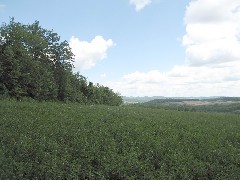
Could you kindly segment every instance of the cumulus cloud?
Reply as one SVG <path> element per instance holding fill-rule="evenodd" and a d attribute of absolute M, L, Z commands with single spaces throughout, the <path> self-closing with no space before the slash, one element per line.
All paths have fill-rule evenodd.
<path fill-rule="evenodd" d="M 146 72 L 136 72 L 125 75 L 118 82 L 108 82 L 105 84 L 115 89 L 113 90 L 120 91 L 122 95 L 133 96 L 145 96 L 143 95 L 154 96 L 160 95 L 169 96 L 240 96 L 240 0 L 192 0 L 187 7 L 184 20 L 186 24 L 186 33 L 181 41 L 186 48 L 186 57 L 187 61 L 185 65 L 175 66 L 168 72 L 161 72 L 157 70 Z"/>
<path fill-rule="evenodd" d="M 193 67 L 184 65 L 182 66 L 174 66 L 170 71 L 166 72 L 162 72 L 155 70 L 150 71 L 145 73 L 143 72 L 136 72 L 128 74 L 124 76 L 117 82 L 107 82 L 106 84 L 115 90 L 121 92 L 122 95 L 133 96 L 155 96 L 159 95 L 170 96 L 183 96 L 187 97 L 192 96 L 239 96 L 240 82 L 240 62 L 235 62 L 227 67 L 218 67 L 214 68 L 205 66 L 199 67 Z"/>
<path fill-rule="evenodd" d="M 129 0 L 129 3 L 135 5 L 136 12 L 137 11 L 139 11 L 143 9 L 143 8 L 151 3 L 151 0 Z"/>
<path fill-rule="evenodd" d="M 107 58 L 107 50 L 114 45 L 113 41 L 110 39 L 106 40 L 101 36 L 97 36 L 90 42 L 82 41 L 77 38 L 73 36 L 70 40 L 70 43 L 69 43 L 73 53 L 75 56 L 75 63 L 74 61 L 75 70 L 81 72 L 89 69 L 93 67 L 100 61 L 106 58 Z"/>
<path fill-rule="evenodd" d="M 186 46 L 186 58 L 189 65 L 194 66 L 210 65 L 229 62 L 236 61 L 240 59 L 240 44 L 239 40 L 240 34 L 240 0 L 196 0 L 191 2 L 190 2 L 187 8 L 185 16 L 186 30 L 186 34 L 183 38 L 183 45 Z"/>

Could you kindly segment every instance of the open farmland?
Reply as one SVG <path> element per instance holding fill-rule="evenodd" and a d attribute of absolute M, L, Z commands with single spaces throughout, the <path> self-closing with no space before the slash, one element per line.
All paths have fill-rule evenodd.
<path fill-rule="evenodd" d="M 240 98 L 238 97 L 220 97 L 218 98 L 207 98 L 203 99 L 199 98 L 171 98 L 157 99 L 151 100 L 147 102 L 141 103 L 130 104 L 130 106 L 141 107 L 156 108 L 165 109 L 169 109 L 183 111 L 188 111 L 209 112 L 230 113 L 236 114 L 240 114 Z"/>
<path fill-rule="evenodd" d="M 91 106 L 82 106 L 78 104 L 72 104 L 25 102 L 17 102 L 2 100 L 0 104 L 0 179 L 125 179 L 240 179 L 240 115 L 191 112 L 181 112 L 170 110 L 155 109 L 136 107 L 115 107 L 95 105 Z"/>

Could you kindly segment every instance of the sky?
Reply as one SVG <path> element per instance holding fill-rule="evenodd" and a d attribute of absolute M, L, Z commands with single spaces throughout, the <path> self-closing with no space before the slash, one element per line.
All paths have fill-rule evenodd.
<path fill-rule="evenodd" d="M 89 81 L 107 86 L 124 96 L 155 96 L 178 97 L 221 96 L 240 96 L 240 0 L 120 0 L 116 1 L 110 0 L 40 0 L 0 0 L 0 23 L 8 23 L 10 17 L 14 17 L 16 21 L 26 24 L 31 24 L 37 19 L 42 27 L 58 33 L 62 41 L 67 40 L 75 56 L 74 72 L 78 72 L 88 78 Z"/>

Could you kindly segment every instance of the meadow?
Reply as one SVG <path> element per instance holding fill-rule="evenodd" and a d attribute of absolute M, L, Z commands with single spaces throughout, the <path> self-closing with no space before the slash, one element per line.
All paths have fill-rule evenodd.
<path fill-rule="evenodd" d="M 50 102 L 18 102 L 10 100 L 0 100 L 0 179 L 240 179 L 240 116 L 232 114 L 195 112 L 183 112 L 179 111 L 138 107 L 119 106 L 85 105 Z"/>

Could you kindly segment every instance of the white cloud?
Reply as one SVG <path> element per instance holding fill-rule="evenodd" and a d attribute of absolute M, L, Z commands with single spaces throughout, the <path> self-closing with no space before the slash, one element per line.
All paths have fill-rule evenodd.
<path fill-rule="evenodd" d="M 176 65 L 169 72 L 162 72 L 155 70 L 147 72 L 136 72 L 125 75 L 117 82 L 107 82 L 106 84 L 123 95 L 132 96 L 158 96 L 156 95 L 170 96 L 240 96 L 240 0 L 192 0 L 187 7 L 185 16 L 186 30 L 186 34 L 183 38 L 182 42 L 186 49 L 186 64 L 181 66 Z"/>
<path fill-rule="evenodd" d="M 190 2 L 187 8 L 185 16 L 186 30 L 186 34 L 183 38 L 183 43 L 186 47 L 186 58 L 189 65 L 194 66 L 209 65 L 222 63 L 240 60 L 240 44 L 239 40 L 240 32 L 240 0 L 197 0 Z"/>
<path fill-rule="evenodd" d="M 75 56 L 75 63 L 74 61 L 75 70 L 81 72 L 89 69 L 93 67 L 100 61 L 106 58 L 107 56 L 107 50 L 114 45 L 113 41 L 110 39 L 106 40 L 101 36 L 97 36 L 90 42 L 82 41 L 77 38 L 73 36 L 70 40 L 70 46 L 72 49 L 72 51 Z"/>
<path fill-rule="evenodd" d="M 130 4 L 136 5 L 135 6 L 136 11 L 139 11 L 143 9 L 143 8 L 151 3 L 151 0 L 129 0 Z"/>
<path fill-rule="evenodd" d="M 155 96 L 159 95 L 170 96 L 222 96 L 239 96 L 240 84 L 240 62 L 233 62 L 235 63 L 228 66 L 230 67 L 218 67 L 214 68 L 210 67 L 203 67 L 179 66 L 174 66 L 171 71 L 167 72 L 160 72 L 156 70 L 150 71 L 145 73 L 141 72 L 136 72 L 128 74 L 122 77 L 122 79 L 117 82 L 107 82 L 105 85 L 109 86 L 123 95 L 132 96 Z"/>

